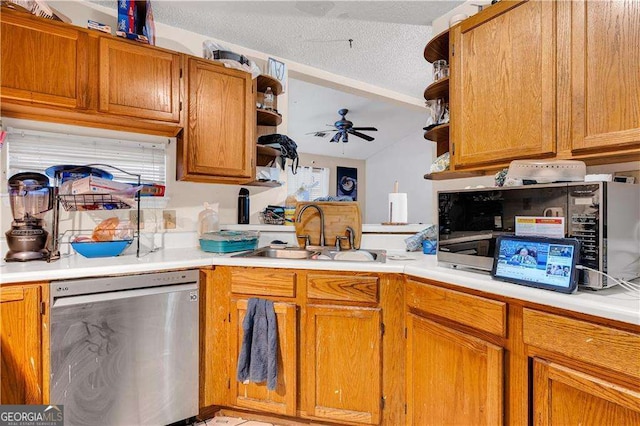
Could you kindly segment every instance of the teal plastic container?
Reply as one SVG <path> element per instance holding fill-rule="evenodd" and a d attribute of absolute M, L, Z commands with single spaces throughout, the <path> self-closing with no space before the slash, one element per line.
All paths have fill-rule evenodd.
<path fill-rule="evenodd" d="M 203 251 L 217 253 L 228 253 L 241 251 L 254 250 L 257 246 L 259 235 L 259 233 L 254 231 L 219 231 L 215 232 L 204 233 L 200 239 L 200 246 Z"/>

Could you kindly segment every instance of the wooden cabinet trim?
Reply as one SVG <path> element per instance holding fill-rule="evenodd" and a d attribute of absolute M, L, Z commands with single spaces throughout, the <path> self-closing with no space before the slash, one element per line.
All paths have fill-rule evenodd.
<path fill-rule="evenodd" d="M 310 299 L 341 301 L 366 302 L 377 303 L 379 299 L 379 278 L 371 276 L 360 276 L 327 274 L 309 273 L 307 276 L 307 297 Z"/>
<path fill-rule="evenodd" d="M 610 383 L 600 379 L 566 367 L 540 359 L 535 358 L 533 365 L 533 385 L 534 389 L 533 414 L 533 424 L 544 426 L 552 425 L 554 421 L 551 401 L 553 397 L 552 386 L 553 382 L 561 383 L 609 402 L 635 412 L 640 412 L 640 392 L 633 391 Z M 581 408 L 566 406 L 566 410 L 575 410 Z"/>
<path fill-rule="evenodd" d="M 14 286 L 10 287 L 0 287 L 0 303 L 5 302 L 18 301 L 24 299 L 24 294 L 25 288 L 18 286 Z"/>
<path fill-rule="evenodd" d="M 37 285 L 13 286 L 8 289 L 1 288 L 2 296 L 0 306 L 0 331 L 2 335 L 2 370 L 3 376 L 1 398 L 1 404 L 42 404 L 45 397 L 48 401 L 48 395 L 43 396 L 43 389 L 48 389 L 48 385 L 42 382 L 49 379 L 43 376 L 43 355 L 48 353 L 48 349 L 43 348 L 43 321 L 41 312 L 42 292 L 42 287 L 48 284 Z M 48 372 L 48 358 L 46 362 L 45 372 Z M 7 310 L 13 315 L 7 315 Z"/>
<path fill-rule="evenodd" d="M 41 19 L 34 19 L 23 14 L 16 14 L 3 8 L 0 21 L 3 28 L 9 25 L 55 37 L 67 39 L 75 44 L 73 70 L 75 78 L 74 87 L 74 93 L 66 96 L 38 92 L 10 87 L 2 87 L 2 95 L 3 101 L 23 101 L 46 105 L 59 106 L 68 108 L 87 107 L 87 91 L 88 71 L 86 67 L 88 48 L 88 39 L 86 34 L 71 26 L 67 27 L 55 24 L 49 21 Z M 3 55 L 8 43 L 12 43 L 8 39 L 2 38 Z M 71 58 L 56 58 L 65 61 Z M 47 84 L 55 84 L 52 80 Z M 42 60 L 42 58 L 35 58 L 34 60 Z"/>
<path fill-rule="evenodd" d="M 380 423 L 380 404 L 382 373 L 381 357 L 382 353 L 380 328 L 381 308 L 347 307 L 343 306 L 307 305 L 306 310 L 306 351 L 305 355 L 307 368 L 306 373 L 307 378 L 306 389 L 306 411 L 308 415 L 336 421 L 355 422 L 359 423 L 376 424 Z M 375 330 L 370 350 L 373 355 L 372 362 L 368 367 L 377 377 L 372 383 L 368 391 L 371 396 L 370 403 L 365 411 L 354 411 L 319 405 L 317 401 L 318 388 L 317 375 L 318 355 L 316 337 L 317 331 L 317 318 L 322 316 L 330 316 L 354 318 L 372 321 Z M 332 348 L 338 350 L 341 348 Z"/>
<path fill-rule="evenodd" d="M 178 139 L 177 160 L 177 175 L 179 180 L 202 182 L 243 184 L 254 180 L 256 151 L 255 144 L 256 118 L 254 92 L 255 85 L 249 73 L 223 67 L 213 62 L 188 56 L 185 89 L 187 98 L 185 128 L 182 136 Z M 211 107 L 211 99 L 200 94 L 201 85 L 200 76 L 204 73 L 210 73 L 227 78 L 235 79 L 242 88 L 243 96 L 233 97 L 229 99 L 245 103 L 240 106 L 222 102 L 226 107 L 216 111 L 220 125 L 214 133 L 219 138 L 211 141 L 211 132 L 207 133 L 202 127 L 204 123 L 214 123 L 211 116 L 199 117 L 199 112 L 206 106 Z M 237 141 L 227 135 L 220 136 L 217 132 L 228 132 L 239 127 L 244 130 Z M 211 158 L 214 155 L 206 150 L 213 150 L 216 158 L 227 159 L 216 164 Z M 235 106 L 240 112 L 234 115 L 225 109 Z M 209 95 L 222 97 L 225 93 L 215 93 Z M 238 160 L 237 163 L 229 163 L 228 159 Z M 237 143 L 230 148 L 229 141 Z"/>
<path fill-rule="evenodd" d="M 407 355 L 406 366 L 408 375 L 406 379 L 407 419 L 408 424 L 413 421 L 415 407 L 414 401 L 415 397 L 413 391 L 415 378 L 412 373 L 414 369 L 413 360 L 414 332 L 420 329 L 466 348 L 480 356 L 485 358 L 487 367 L 485 388 L 486 396 L 483 413 L 485 417 L 475 420 L 478 424 L 495 425 L 502 425 L 504 420 L 504 382 L 503 378 L 504 362 L 504 349 L 480 339 L 441 325 L 420 316 L 409 313 L 407 317 Z"/>
<path fill-rule="evenodd" d="M 261 296 L 284 297 L 296 297 L 297 276 L 297 272 L 282 270 L 273 270 L 265 268 L 233 268 L 231 271 L 231 292 L 235 294 L 243 294 Z"/>
<path fill-rule="evenodd" d="M 573 1 L 571 5 L 571 95 L 572 151 L 578 154 L 595 150 L 617 150 L 640 147 L 640 103 L 637 92 L 640 88 L 640 81 L 637 77 L 637 60 L 640 56 L 635 48 L 635 60 L 628 57 L 635 47 L 640 41 L 640 31 L 637 26 L 640 22 L 640 9 L 637 4 L 632 3 Z M 600 96 L 589 92 L 590 83 L 598 84 L 619 95 L 623 87 L 633 105 L 626 104 L 615 95 L 609 95 L 612 101 L 621 107 L 616 111 L 610 109 Z M 610 127 L 614 118 L 619 126 L 622 122 L 635 127 L 604 132 L 592 129 L 598 125 L 597 117 L 605 117 Z M 589 29 L 596 31 L 601 30 L 605 27 L 609 30 L 615 28 L 616 49 L 609 45 L 611 38 L 599 40 L 590 39 Z M 594 18 L 589 13 L 588 8 L 597 5 L 612 8 L 617 7 L 626 9 L 611 12 L 611 17 L 597 12 Z M 606 82 L 596 76 L 603 68 L 610 72 L 616 82 L 613 88 Z M 608 60 L 612 56 L 620 61 L 603 67 L 601 62 L 594 66 L 593 62 L 589 63 L 589 58 Z M 627 64 L 622 65 L 623 59 L 627 59 Z M 628 65 L 632 69 L 624 69 L 624 65 Z M 597 22 L 590 22 L 588 18 L 592 18 Z M 591 78 L 590 73 L 597 74 Z M 632 70 L 635 63 L 636 70 Z M 593 97 L 597 98 L 594 104 Z M 626 58 L 620 56 L 627 54 Z M 606 22 L 612 18 L 612 22 Z"/>
<path fill-rule="evenodd" d="M 526 344 L 570 357 L 597 366 L 609 369 L 636 378 L 640 378 L 640 334 L 623 331 L 584 321 L 572 319 L 525 308 L 523 314 L 524 318 L 523 327 L 523 339 Z"/>
<path fill-rule="evenodd" d="M 136 45 L 126 41 L 115 38 L 101 37 L 99 41 L 99 110 L 105 112 L 155 120 L 176 122 L 180 122 L 180 83 L 181 55 L 174 52 L 169 52 L 148 46 Z M 169 110 L 163 111 L 144 107 L 112 103 L 111 95 L 113 90 L 122 90 L 122 88 L 112 86 L 111 78 L 114 66 L 111 60 L 111 54 L 115 51 L 122 51 L 130 55 L 140 55 L 170 62 L 170 70 L 169 81 L 171 86 L 169 95 L 170 99 L 170 105 Z M 159 76 L 148 76 L 152 79 Z"/>
<path fill-rule="evenodd" d="M 500 164 L 518 158 L 548 157 L 556 154 L 556 6 L 555 2 L 515 2 L 503 1 L 466 20 L 452 31 L 452 42 L 455 47 L 455 54 L 451 56 L 452 76 L 451 82 L 452 104 L 451 140 L 456 143 L 452 150 L 454 169 L 472 169 L 480 166 Z M 467 42 L 488 46 L 474 39 L 483 35 L 481 26 L 487 25 L 485 32 L 492 31 L 494 37 L 499 25 L 491 20 L 506 19 L 523 9 L 540 17 L 539 34 L 539 56 L 525 55 L 535 61 L 536 70 L 522 71 L 518 74 L 518 64 L 512 62 L 518 59 L 513 57 L 519 51 L 514 48 L 505 54 L 506 58 L 490 58 L 472 54 L 477 45 L 466 46 Z M 494 109 L 490 104 L 483 110 L 467 108 L 489 95 L 481 92 L 482 88 L 493 90 L 491 82 L 483 85 L 478 82 L 489 79 L 472 68 L 477 65 L 478 57 L 487 61 L 505 61 L 500 75 L 496 75 L 494 80 L 516 90 L 523 86 L 517 76 L 528 75 L 523 72 L 535 73 L 540 79 L 530 91 L 530 96 L 536 98 L 529 102 L 529 108 L 512 102 L 521 102 L 525 99 L 512 100 L 511 104 L 504 104 L 517 93 L 506 93 L 504 99 L 494 99 Z M 468 120 L 474 114 L 487 114 L 491 110 L 494 116 L 473 121 Z M 497 120 L 508 124 L 512 127 L 487 127 L 490 122 Z M 517 120 L 511 119 L 520 109 L 524 110 Z M 521 35 L 513 41 L 532 40 Z M 471 69 L 464 70 L 465 64 L 472 60 Z M 511 40 L 510 34 L 503 33 L 501 38 Z M 500 129 L 509 131 L 502 134 L 494 134 Z M 538 132 L 535 124 L 539 121 L 541 125 Z M 504 45 L 498 38 L 496 46 Z M 502 137 L 502 143 L 494 139 Z M 521 127 L 515 128 L 517 122 Z M 536 105 L 535 111 L 531 105 Z M 535 7 L 540 9 L 528 10 Z"/>
<path fill-rule="evenodd" d="M 266 393 L 265 399 L 257 399 L 246 394 L 251 390 L 237 381 L 237 361 L 242 341 L 238 333 L 244 329 L 240 322 L 239 311 L 246 311 L 249 301 L 245 299 L 232 300 L 231 323 L 236 325 L 232 328 L 230 350 L 231 348 L 229 370 L 232 375 L 230 382 L 231 403 L 236 406 L 256 410 L 260 410 L 290 416 L 296 416 L 297 386 L 297 361 L 298 355 L 297 328 L 297 307 L 294 303 L 274 302 L 275 315 L 285 319 L 283 327 L 284 335 L 279 334 L 278 340 L 284 344 L 279 344 L 278 351 L 282 361 L 281 367 L 285 371 L 278 371 L 278 376 L 281 377 L 287 390 L 281 402 L 271 399 L 271 396 L 282 397 L 278 389 L 272 391 L 268 390 L 264 391 L 266 383 L 259 384 L 260 389 Z M 255 384 L 247 384 L 255 390 L 258 386 Z M 244 386 L 244 396 L 240 391 Z"/>
<path fill-rule="evenodd" d="M 507 315 L 507 304 L 502 302 L 443 288 L 409 279 L 406 286 L 406 302 L 409 307 L 455 321 L 469 327 L 485 331 L 498 336 L 506 337 L 507 329 L 506 319 Z"/>

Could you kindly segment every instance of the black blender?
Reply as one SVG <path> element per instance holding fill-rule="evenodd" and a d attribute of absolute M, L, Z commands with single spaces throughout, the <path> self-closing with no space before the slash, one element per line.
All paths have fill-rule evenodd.
<path fill-rule="evenodd" d="M 12 228 L 5 233 L 9 250 L 5 257 L 5 261 L 15 261 L 48 260 L 49 254 L 47 247 L 47 241 L 49 233 L 43 228 L 44 213 L 52 209 L 54 199 L 53 188 L 49 186 L 49 178 L 41 173 L 26 172 L 16 174 L 9 178 L 8 182 L 10 203 L 13 217 Z"/>

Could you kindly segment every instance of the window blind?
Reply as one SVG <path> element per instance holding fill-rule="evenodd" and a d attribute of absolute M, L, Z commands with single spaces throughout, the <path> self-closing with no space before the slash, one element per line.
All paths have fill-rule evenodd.
<path fill-rule="evenodd" d="M 74 165 L 99 164 L 107 164 L 133 174 L 141 174 L 141 183 L 149 183 L 166 184 L 166 144 L 162 143 L 140 142 L 106 138 L 88 137 L 66 134 L 9 128 L 6 142 L 7 146 L 8 178 L 16 173 L 29 171 L 43 173 L 49 166 L 69 164 Z M 102 167 L 114 176 L 114 180 L 131 183 L 137 183 L 138 178 L 108 167 Z"/>
<path fill-rule="evenodd" d="M 304 189 L 309 191 L 309 200 L 312 201 L 320 197 L 325 197 L 329 195 L 329 178 L 330 168 L 298 167 L 294 176 L 290 168 L 287 168 L 287 195 L 295 194 L 299 188 L 304 187 Z"/>

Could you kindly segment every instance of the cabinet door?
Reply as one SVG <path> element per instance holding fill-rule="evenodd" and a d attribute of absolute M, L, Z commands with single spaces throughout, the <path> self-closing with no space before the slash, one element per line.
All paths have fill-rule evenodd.
<path fill-rule="evenodd" d="M 632 390 L 563 366 L 538 359 L 534 359 L 533 407 L 534 411 L 534 424 L 541 426 L 552 425 L 636 425 L 640 424 L 640 392 Z"/>
<path fill-rule="evenodd" d="M 17 16 L 3 10 L 1 28 L 0 76 L 2 100 L 16 100 L 28 102 L 74 108 L 86 107 L 88 102 L 88 38 L 86 34 L 69 27 L 64 27 L 28 17 Z"/>
<path fill-rule="evenodd" d="M 253 82 L 249 73 L 231 69 L 203 60 L 189 59 L 188 94 L 189 99 L 188 114 L 188 124 L 184 138 L 178 145 L 178 160 L 179 178 L 184 180 L 211 181 L 233 179 L 237 182 L 247 181 L 254 175 L 253 166 L 256 151 L 254 138 L 255 126 L 255 104 L 253 92 Z"/>
<path fill-rule="evenodd" d="M 490 163 L 499 163 L 518 158 L 550 156 L 556 152 L 556 122 L 555 1 L 530 1 L 524 2 L 502 1 L 460 24 L 452 33 L 452 76 L 450 81 L 452 88 L 452 122 L 451 135 L 455 166 L 467 167 Z"/>
<path fill-rule="evenodd" d="M 41 330 L 41 289 L 38 285 L 24 286 L 7 286 L 0 288 L 0 306 L 1 366 L 0 373 L 1 383 L 0 404 L 43 404 L 43 388 Z"/>
<path fill-rule="evenodd" d="M 297 335 L 296 304 L 274 302 L 278 332 L 278 356 L 277 363 L 278 373 L 277 386 L 275 390 L 271 391 L 267 389 L 266 383 L 241 383 L 237 381 L 237 364 L 243 337 L 243 329 L 242 325 L 246 313 L 248 301 L 245 299 L 232 302 L 231 322 L 232 326 L 230 363 L 229 369 L 232 373 L 231 382 L 231 404 L 240 407 L 278 414 L 296 416 L 296 399 Z"/>
<path fill-rule="evenodd" d="M 134 117 L 174 122 L 179 122 L 180 106 L 180 76 L 181 56 L 177 53 L 172 53 L 150 47 L 103 36 L 100 40 L 99 65 L 99 110 L 106 112 Z"/>
<path fill-rule="evenodd" d="M 305 338 L 307 374 L 307 413 L 312 416 L 333 420 L 375 424 L 380 423 L 381 387 L 381 342 L 380 309 L 372 308 L 325 306 L 308 305 Z"/>
<path fill-rule="evenodd" d="M 409 313 L 406 321 L 407 333 L 407 365 L 406 375 L 407 397 L 407 424 L 416 425 L 461 425 L 465 424 L 484 425 L 501 425 L 503 421 L 503 349 L 479 339 L 440 325 Z"/>
<path fill-rule="evenodd" d="M 572 49 L 572 147 L 574 151 L 578 150 L 600 148 L 620 148 L 640 145 L 640 73 L 638 69 L 640 62 L 640 2 L 633 0 L 624 1 L 581 1 L 571 2 L 572 10 L 572 27 L 571 31 Z"/>

